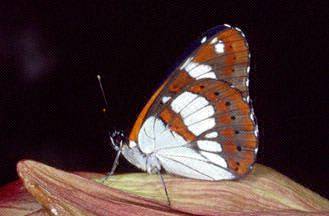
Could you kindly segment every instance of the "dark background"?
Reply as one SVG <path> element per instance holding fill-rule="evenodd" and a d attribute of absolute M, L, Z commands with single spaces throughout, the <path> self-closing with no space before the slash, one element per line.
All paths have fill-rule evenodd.
<path fill-rule="evenodd" d="M 49 1 L 18 1 L 9 3 L 2 2 L 0 12 L 0 185 L 16 179 L 15 164 L 24 158 L 37 160 L 65 170 L 106 171 L 110 169 L 115 154 L 105 142 L 106 128 L 113 126 L 124 129 L 128 133 L 141 109 L 153 92 L 166 77 L 166 73 L 191 42 L 208 29 L 219 24 L 227 23 L 241 28 L 247 36 L 252 54 L 251 95 L 260 128 L 260 146 L 258 162 L 271 167 L 324 196 L 328 197 L 329 161 L 328 123 L 329 119 L 328 74 L 328 1 L 314 1 L 310 3 L 278 1 L 274 3 L 259 1 L 250 1 L 246 3 L 227 1 L 186 1 L 181 3 L 162 1 L 98 1 L 87 3 L 53 3 Z M 110 121 L 105 120 L 102 111 L 103 103 L 96 77 L 99 72 L 102 76 L 110 105 Z M 122 159 L 118 172 L 137 171 L 132 165 Z"/>

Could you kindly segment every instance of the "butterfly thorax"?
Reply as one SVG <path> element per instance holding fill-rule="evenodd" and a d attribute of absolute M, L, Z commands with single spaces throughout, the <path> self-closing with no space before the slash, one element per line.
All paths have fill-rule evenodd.
<path fill-rule="evenodd" d="M 129 145 L 125 144 L 122 147 L 122 153 L 126 159 L 137 167 L 151 174 L 151 173 L 155 173 L 162 168 L 161 167 L 159 160 L 157 158 L 154 153 L 148 154 L 143 153 L 134 143 L 129 143 Z"/>

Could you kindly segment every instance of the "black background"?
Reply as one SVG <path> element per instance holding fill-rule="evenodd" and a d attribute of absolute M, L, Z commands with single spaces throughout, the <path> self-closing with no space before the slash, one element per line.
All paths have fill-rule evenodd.
<path fill-rule="evenodd" d="M 313 1 L 307 4 L 300 1 L 279 1 L 275 3 L 259 1 L 240 2 L 228 1 L 187 1 L 183 2 L 153 1 L 95 1 L 87 3 L 54 3 L 50 1 L 22 1 L 1 4 L 0 19 L 0 94 L 0 185 L 16 179 L 15 164 L 24 158 L 37 160 L 65 170 L 106 171 L 110 169 L 114 154 L 108 145 L 104 143 L 107 128 L 115 125 L 128 133 L 141 109 L 153 92 L 167 76 L 166 72 L 194 39 L 213 26 L 225 23 L 240 27 L 246 33 L 252 54 L 251 93 L 260 128 L 260 146 L 258 162 L 271 167 L 324 196 L 329 197 L 328 182 L 329 175 L 328 120 L 329 103 L 328 92 L 328 1 Z M 98 73 L 102 75 L 110 106 L 110 121 L 105 120 L 102 111 L 103 103 L 96 77 Z M 132 165 L 122 159 L 118 172 L 137 171 Z"/>

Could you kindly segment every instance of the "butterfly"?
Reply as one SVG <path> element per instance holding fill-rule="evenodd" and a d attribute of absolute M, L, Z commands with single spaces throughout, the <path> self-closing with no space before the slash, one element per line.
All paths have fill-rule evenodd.
<path fill-rule="evenodd" d="M 123 134 L 115 131 L 111 136 L 113 147 L 119 152 L 111 173 L 113 173 L 120 153 L 133 165 L 149 173 L 158 173 L 162 170 L 170 174 L 189 178 L 212 181 L 238 179 L 244 176 L 250 172 L 256 159 L 258 148 L 258 127 L 249 95 L 250 54 L 245 36 L 239 28 L 234 28 L 226 24 L 208 30 L 195 44 L 192 50 L 175 68 L 168 77 L 153 95 L 140 113 L 132 129 L 128 139 L 124 139 Z"/>

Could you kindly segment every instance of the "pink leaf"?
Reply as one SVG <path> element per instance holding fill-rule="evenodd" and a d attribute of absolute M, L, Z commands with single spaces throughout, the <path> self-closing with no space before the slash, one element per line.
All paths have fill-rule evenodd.
<path fill-rule="evenodd" d="M 0 215 L 26 215 L 42 209 L 41 205 L 35 201 L 34 197 L 26 190 L 21 180 L 16 181 L 8 184 L 0 188 Z"/>

